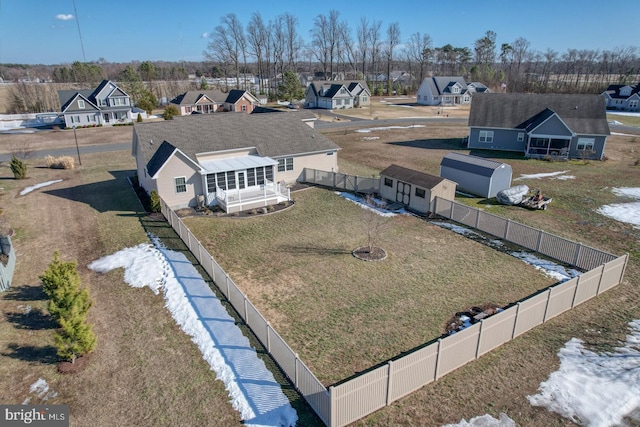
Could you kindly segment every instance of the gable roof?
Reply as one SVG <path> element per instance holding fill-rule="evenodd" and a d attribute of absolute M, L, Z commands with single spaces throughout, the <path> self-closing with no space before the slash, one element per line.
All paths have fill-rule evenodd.
<path fill-rule="evenodd" d="M 171 100 L 170 103 L 178 105 L 195 105 L 198 100 L 205 96 L 212 100 L 213 102 L 222 104 L 228 96 L 221 91 L 216 89 L 212 90 L 200 90 L 188 91 L 184 93 L 179 95 Z"/>
<path fill-rule="evenodd" d="M 431 189 L 435 187 L 446 179 L 444 178 L 406 168 L 398 165 L 392 164 L 381 172 L 380 173 L 381 176 L 386 176 L 424 188 Z"/>
<path fill-rule="evenodd" d="M 640 83 L 634 85 L 628 84 L 609 85 L 605 92 L 612 98 L 622 99 L 626 99 L 635 94 L 640 94 Z M 620 90 L 625 87 L 631 87 L 631 93 L 628 95 L 621 95 Z"/>
<path fill-rule="evenodd" d="M 171 154 L 173 149 L 178 149 L 195 162 L 197 154 L 251 147 L 255 147 L 259 156 L 267 157 L 281 157 L 307 153 L 313 153 L 340 150 L 336 144 L 302 121 L 303 117 L 293 112 L 282 114 L 215 114 L 179 116 L 171 120 L 158 122 L 136 123 L 133 130 L 134 139 L 137 143 L 136 151 L 140 152 L 149 172 L 151 167 L 158 169 Z M 164 145 L 165 141 L 169 146 Z"/>
<path fill-rule="evenodd" d="M 427 85 L 433 95 L 441 95 L 445 93 L 451 93 L 450 88 L 456 83 L 461 86 L 461 93 L 465 93 L 467 89 L 467 85 L 463 77 L 459 76 L 440 76 L 438 77 L 429 77 L 424 79 L 422 85 Z"/>
<path fill-rule="evenodd" d="M 610 135 L 608 123 L 606 119 L 606 99 L 601 95 L 547 94 L 497 93 L 478 93 L 474 97 L 471 107 L 468 124 L 469 127 L 516 129 L 529 130 L 534 122 L 538 123 L 540 119 L 549 117 L 554 112 L 575 134 L 604 135 Z"/>
<path fill-rule="evenodd" d="M 58 95 L 61 107 L 61 111 L 63 111 L 73 102 L 77 95 L 81 95 L 83 97 L 99 109 L 110 109 L 105 106 L 98 108 L 97 95 L 109 84 L 113 85 L 113 89 L 108 96 L 116 95 L 117 96 L 129 96 L 114 83 L 109 80 L 104 80 L 94 89 L 70 90 L 59 90 Z"/>
<path fill-rule="evenodd" d="M 482 176 L 491 177 L 497 169 L 506 166 L 510 167 L 509 165 L 487 159 L 481 157 L 452 152 L 451 152 L 442 159 L 440 166 L 443 166 L 458 170 L 462 170 L 471 173 Z"/>
<path fill-rule="evenodd" d="M 319 81 L 312 81 L 309 86 L 311 90 L 313 90 L 315 96 L 319 96 L 331 98 L 335 96 L 339 91 L 340 88 L 344 86 L 349 92 L 349 94 L 353 96 L 353 91 L 357 89 L 359 84 L 363 91 L 364 90 L 370 93 L 366 82 L 361 80 L 337 81 L 317 80 Z M 321 87 L 325 89 L 323 95 L 319 95 Z M 355 95 L 357 95 L 362 91 L 358 91 Z"/>
<path fill-rule="evenodd" d="M 259 103 L 258 99 L 254 97 L 251 93 L 244 90 L 236 89 L 232 89 L 228 94 L 227 99 L 226 97 L 225 103 L 229 103 L 234 104 L 244 97 L 247 96 L 252 103 Z"/>

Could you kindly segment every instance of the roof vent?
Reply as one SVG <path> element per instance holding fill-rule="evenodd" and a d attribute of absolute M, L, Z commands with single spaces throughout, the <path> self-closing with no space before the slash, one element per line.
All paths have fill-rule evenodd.
<path fill-rule="evenodd" d="M 154 140 L 150 139 L 150 144 L 153 145 L 153 141 Z"/>

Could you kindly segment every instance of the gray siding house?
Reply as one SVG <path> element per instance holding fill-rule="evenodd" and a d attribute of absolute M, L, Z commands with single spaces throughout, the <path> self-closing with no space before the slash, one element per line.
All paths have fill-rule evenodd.
<path fill-rule="evenodd" d="M 607 135 L 611 135 L 606 118 L 605 99 L 602 95 L 530 94 L 508 93 L 502 94 L 484 93 L 477 93 L 471 106 L 468 125 L 470 129 L 468 140 L 468 148 L 522 152 L 526 157 L 541 158 L 547 157 L 565 159 L 570 158 L 603 159 Z"/>
<path fill-rule="evenodd" d="M 607 109 L 614 110 L 634 112 L 640 112 L 640 84 L 634 85 L 610 85 L 603 94 L 607 101 Z"/>
<path fill-rule="evenodd" d="M 449 153 L 442 160 L 440 166 L 440 176 L 457 183 L 459 191 L 482 197 L 490 198 L 495 197 L 498 192 L 511 187 L 512 173 L 512 169 L 510 165 L 475 156 L 468 155 L 457 153 Z"/>
<path fill-rule="evenodd" d="M 132 109 L 129 95 L 112 82 L 104 79 L 95 89 L 81 90 L 62 90 L 58 91 L 59 100 L 66 127 L 86 127 L 102 125 L 107 126 L 115 124 L 132 123 Z"/>
<path fill-rule="evenodd" d="M 380 173 L 379 189 L 378 193 L 380 197 L 393 202 L 401 203 L 414 212 L 425 214 L 434 211 L 434 201 L 436 196 L 449 200 L 454 200 L 456 188 L 456 184 L 450 180 L 399 166 L 394 164 L 388 167 Z"/>
<path fill-rule="evenodd" d="M 312 81 L 307 88 L 305 92 L 305 108 L 312 108 L 335 109 L 346 109 L 363 107 L 370 105 L 371 94 L 365 81 Z"/>
<path fill-rule="evenodd" d="M 416 95 L 418 104 L 434 106 L 445 106 L 466 105 L 471 103 L 472 95 L 476 93 L 488 92 L 488 88 L 480 83 L 475 81 L 470 87 L 461 76 L 442 76 L 438 77 L 429 77 L 424 79 L 419 87 Z"/>
<path fill-rule="evenodd" d="M 287 185 L 296 182 L 306 168 L 338 172 L 337 157 L 338 146 L 308 125 L 308 115 L 303 112 L 247 114 L 202 114 L 178 117 L 173 120 L 135 124 L 133 131 L 132 154 L 135 158 L 139 183 L 149 193 L 154 190 L 172 208 L 176 209 L 191 206 L 219 206 L 228 213 L 276 204 L 289 199 Z"/>

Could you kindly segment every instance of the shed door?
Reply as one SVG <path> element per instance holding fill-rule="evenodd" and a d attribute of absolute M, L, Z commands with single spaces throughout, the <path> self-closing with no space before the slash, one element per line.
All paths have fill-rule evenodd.
<path fill-rule="evenodd" d="M 407 183 L 401 181 L 397 181 L 396 201 L 408 205 L 410 201 L 411 185 Z"/>

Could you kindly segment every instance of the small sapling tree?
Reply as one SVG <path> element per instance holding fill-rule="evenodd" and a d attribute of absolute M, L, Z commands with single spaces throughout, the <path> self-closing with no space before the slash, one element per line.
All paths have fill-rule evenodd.
<path fill-rule="evenodd" d="M 10 164 L 10 168 L 13 174 L 15 179 L 21 180 L 26 178 L 27 172 L 27 167 L 25 162 L 14 155 L 13 154 Z"/>

